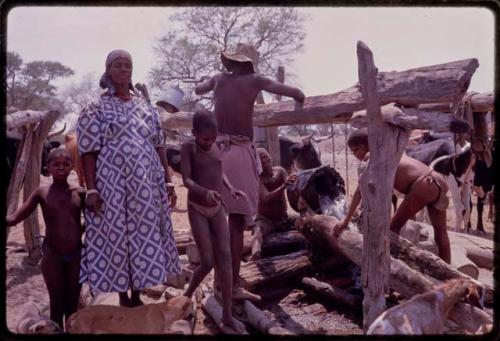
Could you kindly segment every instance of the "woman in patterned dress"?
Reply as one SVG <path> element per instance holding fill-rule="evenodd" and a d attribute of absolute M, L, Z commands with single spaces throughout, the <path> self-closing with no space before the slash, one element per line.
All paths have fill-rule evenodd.
<path fill-rule="evenodd" d="M 174 207 L 176 199 L 174 189 L 169 177 L 163 143 L 163 136 L 158 112 L 131 86 L 132 60 L 128 51 L 113 50 L 106 59 L 106 70 L 100 81 L 100 86 L 107 91 L 84 108 L 78 120 L 77 127 L 78 150 L 81 154 L 87 187 L 87 209 L 85 213 L 86 230 L 81 265 L 80 282 L 88 282 L 92 292 L 119 292 L 120 305 L 127 306 L 141 305 L 139 290 L 165 282 L 168 275 L 180 273 L 179 259 L 174 239 L 169 209 L 169 203 Z M 131 288 L 131 298 L 126 292 Z"/>

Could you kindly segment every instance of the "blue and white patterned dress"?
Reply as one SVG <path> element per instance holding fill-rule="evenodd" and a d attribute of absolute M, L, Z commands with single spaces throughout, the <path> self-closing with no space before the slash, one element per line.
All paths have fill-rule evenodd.
<path fill-rule="evenodd" d="M 96 168 L 96 186 L 103 201 L 102 211 L 98 214 L 85 211 L 85 221 L 86 227 L 80 274 L 80 283 L 88 281 L 90 288 L 93 292 L 122 292 L 129 289 L 138 290 L 165 282 L 168 273 L 180 273 L 180 265 L 171 222 L 164 177 L 164 171 L 155 148 L 162 144 L 163 136 L 160 126 L 159 115 L 155 108 L 138 96 L 126 102 L 115 96 L 103 95 L 100 99 L 91 103 L 82 111 L 77 124 L 77 140 L 80 154 L 93 151 L 98 153 Z"/>

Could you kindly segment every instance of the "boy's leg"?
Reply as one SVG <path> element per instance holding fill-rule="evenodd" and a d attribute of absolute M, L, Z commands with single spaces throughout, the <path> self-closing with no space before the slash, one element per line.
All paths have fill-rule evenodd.
<path fill-rule="evenodd" d="M 260 300 L 260 296 L 251 293 L 241 288 L 240 283 L 239 271 L 240 269 L 241 255 L 243 247 L 243 240 L 245 224 L 245 220 L 243 215 L 239 214 L 229 214 L 229 225 L 231 245 L 231 253 L 233 276 L 233 298 L 238 299 L 247 299 L 251 300 L 256 301 Z"/>
<path fill-rule="evenodd" d="M 132 307 L 134 307 L 139 306 L 144 304 L 140 299 L 140 290 L 131 290 L 130 305 Z"/>
<path fill-rule="evenodd" d="M 483 218 L 482 220 L 483 214 L 484 204 L 486 197 L 486 193 L 485 195 L 481 197 L 479 195 L 477 198 L 477 224 L 476 231 L 478 232 L 485 233 L 483 225 Z"/>
<path fill-rule="evenodd" d="M 189 205 L 188 206 L 188 216 L 193 236 L 199 251 L 201 263 L 195 270 L 188 287 L 184 293 L 185 296 L 191 297 L 194 291 L 205 277 L 211 270 L 213 266 L 213 252 L 208 219 Z"/>
<path fill-rule="evenodd" d="M 437 209 L 430 205 L 427 206 L 430 220 L 432 225 L 434 229 L 434 238 L 439 250 L 439 257 L 446 262 L 450 264 L 451 260 L 451 253 L 450 244 L 447 232 L 446 219 L 446 211 Z"/>
<path fill-rule="evenodd" d="M 63 263 L 59 256 L 53 253 L 48 246 L 43 247 L 44 252 L 41 264 L 41 270 L 48 291 L 50 304 L 50 319 L 58 324 L 63 329 L 64 299 L 64 274 Z"/>
<path fill-rule="evenodd" d="M 79 282 L 80 264 L 80 255 L 78 255 L 65 264 L 65 284 L 64 282 L 65 290 L 64 292 L 65 296 L 65 306 L 64 313 L 66 322 L 73 313 L 77 311 L 78 303 L 80 294 L 81 286 Z"/>
<path fill-rule="evenodd" d="M 223 310 L 222 323 L 241 333 L 245 331 L 244 325 L 233 317 L 231 312 L 232 306 L 232 280 L 233 282 L 232 268 L 230 235 L 228 223 L 226 219 L 224 210 L 222 208 L 214 217 L 210 218 L 210 223 L 211 239 L 213 247 L 213 253 L 215 261 L 215 270 L 217 274 L 219 284 L 221 288 Z M 221 327 L 224 332 L 224 326 Z"/>

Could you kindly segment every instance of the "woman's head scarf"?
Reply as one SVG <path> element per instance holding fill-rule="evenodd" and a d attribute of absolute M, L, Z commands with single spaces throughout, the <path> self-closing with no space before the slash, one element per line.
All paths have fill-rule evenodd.
<path fill-rule="evenodd" d="M 100 82 L 100 87 L 104 89 L 108 89 L 108 93 L 114 94 L 116 90 L 109 74 L 109 69 L 111 65 L 116 59 L 120 58 L 124 58 L 130 61 L 132 65 L 132 58 L 129 52 L 122 50 L 112 50 L 108 55 L 105 63 L 106 69 L 101 77 Z M 137 95 L 138 95 L 136 90 L 133 85 L 132 80 L 129 80 L 129 88 Z"/>

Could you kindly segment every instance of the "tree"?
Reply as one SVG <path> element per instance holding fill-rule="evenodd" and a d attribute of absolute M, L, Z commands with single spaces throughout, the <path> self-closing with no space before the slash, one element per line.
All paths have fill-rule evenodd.
<path fill-rule="evenodd" d="M 73 70 L 66 66 L 58 62 L 48 61 L 35 61 L 24 64 L 22 58 L 15 52 L 7 52 L 7 102 L 8 106 L 13 106 L 21 110 L 29 109 L 38 110 L 43 110 L 48 108 L 55 109 L 62 109 L 62 103 L 57 99 L 56 95 L 57 87 L 53 85 L 53 81 L 60 78 L 65 78 L 74 74 Z"/>
<path fill-rule="evenodd" d="M 98 98 L 102 91 L 102 90 L 99 86 L 99 81 L 95 74 L 89 73 L 82 77 L 82 79 L 78 82 L 73 82 L 61 90 L 59 97 L 68 113 L 79 114 L 81 110 L 93 100 Z"/>
<path fill-rule="evenodd" d="M 305 36 L 303 25 L 306 17 L 295 8 L 283 7 L 276 8 L 234 7 L 194 7 L 179 10 L 169 18 L 173 28 L 160 38 L 154 46 L 154 50 L 160 62 L 149 72 L 153 88 L 164 88 L 170 85 L 179 84 L 189 91 L 201 77 L 222 70 L 219 52 L 224 51 L 232 51 L 239 42 L 253 45 L 260 54 L 259 63 L 259 73 L 274 78 L 278 66 L 289 64 L 303 47 L 303 40 Z"/>

